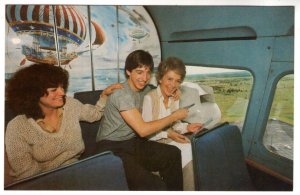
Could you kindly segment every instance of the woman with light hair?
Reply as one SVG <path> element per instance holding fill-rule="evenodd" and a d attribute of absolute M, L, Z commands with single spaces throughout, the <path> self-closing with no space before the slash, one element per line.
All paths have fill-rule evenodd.
<path fill-rule="evenodd" d="M 174 57 L 170 57 L 160 63 L 156 74 L 156 78 L 158 85 L 158 87 L 149 92 L 144 98 L 143 107 L 143 117 L 145 121 L 150 121 L 159 119 L 168 116 L 179 108 L 179 100 L 173 97 L 175 93 L 179 90 L 181 84 L 185 78 L 186 70 L 185 66 L 181 60 Z M 191 132 L 192 133 L 196 131 L 202 127 L 202 124 L 198 123 L 191 123 L 193 124 L 185 123 L 180 121 L 176 121 L 175 123 L 148 137 L 150 140 L 154 140 L 159 142 L 177 146 L 181 150 L 182 156 L 183 177 L 184 183 L 184 190 L 194 190 L 194 179 L 192 161 L 192 154 L 191 145 L 189 139 L 183 134 Z"/>

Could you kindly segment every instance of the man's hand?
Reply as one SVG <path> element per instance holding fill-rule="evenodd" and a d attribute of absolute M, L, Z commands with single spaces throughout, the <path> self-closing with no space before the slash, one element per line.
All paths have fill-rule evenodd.
<path fill-rule="evenodd" d="M 174 98 L 174 101 L 176 101 L 180 99 L 181 93 L 179 89 L 177 89 L 174 93 L 172 97 Z"/>
<path fill-rule="evenodd" d="M 172 116 L 175 117 L 176 120 L 174 121 L 178 120 L 181 120 L 187 117 L 188 115 L 188 109 L 186 108 L 181 108 L 172 113 Z"/>

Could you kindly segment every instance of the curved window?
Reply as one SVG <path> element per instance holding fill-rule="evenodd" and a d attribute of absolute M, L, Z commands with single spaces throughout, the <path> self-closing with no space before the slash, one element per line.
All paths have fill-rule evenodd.
<path fill-rule="evenodd" d="M 207 85 L 213 88 L 214 92 L 215 101 L 219 107 L 222 114 L 221 118 L 221 122 L 227 122 L 238 125 L 240 129 L 242 129 L 248 105 L 250 95 L 253 84 L 253 78 L 249 71 L 232 69 L 217 68 L 197 67 L 191 66 L 187 66 L 187 75 L 185 81 L 196 83 L 200 85 Z"/>
<path fill-rule="evenodd" d="M 263 142 L 265 146 L 269 151 L 290 159 L 293 159 L 293 131 L 294 115 L 293 111 L 294 105 L 294 75 L 286 75 L 280 79 L 280 80 L 277 84 L 276 90 L 269 117 L 268 123 L 267 124 L 265 133 L 263 138 Z"/>

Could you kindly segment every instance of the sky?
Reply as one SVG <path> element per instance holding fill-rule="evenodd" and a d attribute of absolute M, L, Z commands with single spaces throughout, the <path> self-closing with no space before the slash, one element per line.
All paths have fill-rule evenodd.
<path fill-rule="evenodd" d="M 186 69 L 187 75 L 205 74 L 212 73 L 212 72 L 216 73 L 227 72 L 238 72 L 242 70 L 227 69 L 219 68 L 213 68 L 209 67 L 209 68 L 204 67 L 188 66 L 187 64 Z"/>

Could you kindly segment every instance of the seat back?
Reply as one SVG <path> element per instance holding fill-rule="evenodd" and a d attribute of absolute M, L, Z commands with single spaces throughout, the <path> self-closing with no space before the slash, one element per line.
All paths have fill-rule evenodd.
<path fill-rule="evenodd" d="M 94 156 L 77 162 L 70 165 L 65 166 L 24 179 L 17 182 L 9 185 L 5 187 L 5 190 L 115 190 L 128 190 L 128 187 L 122 162 L 120 158 L 114 155 L 110 152 L 105 152 Z"/>
<path fill-rule="evenodd" d="M 85 145 L 85 152 L 82 154 L 81 159 L 91 156 L 97 153 L 96 146 L 96 137 L 98 129 L 99 129 L 100 121 L 96 121 L 92 123 L 81 121 L 80 123 L 82 131 L 82 135 Z M 98 90 L 94 91 L 80 92 L 74 93 L 74 98 L 79 100 L 80 101 L 84 104 L 90 104 L 95 105 L 98 100 L 102 90 Z"/>
<path fill-rule="evenodd" d="M 192 145 L 195 180 L 195 190 L 214 191 L 226 191 L 253 190 L 253 186 L 247 169 L 243 152 L 241 134 L 239 129 L 236 125 L 223 124 L 205 133 L 197 135 L 192 138 Z"/>

